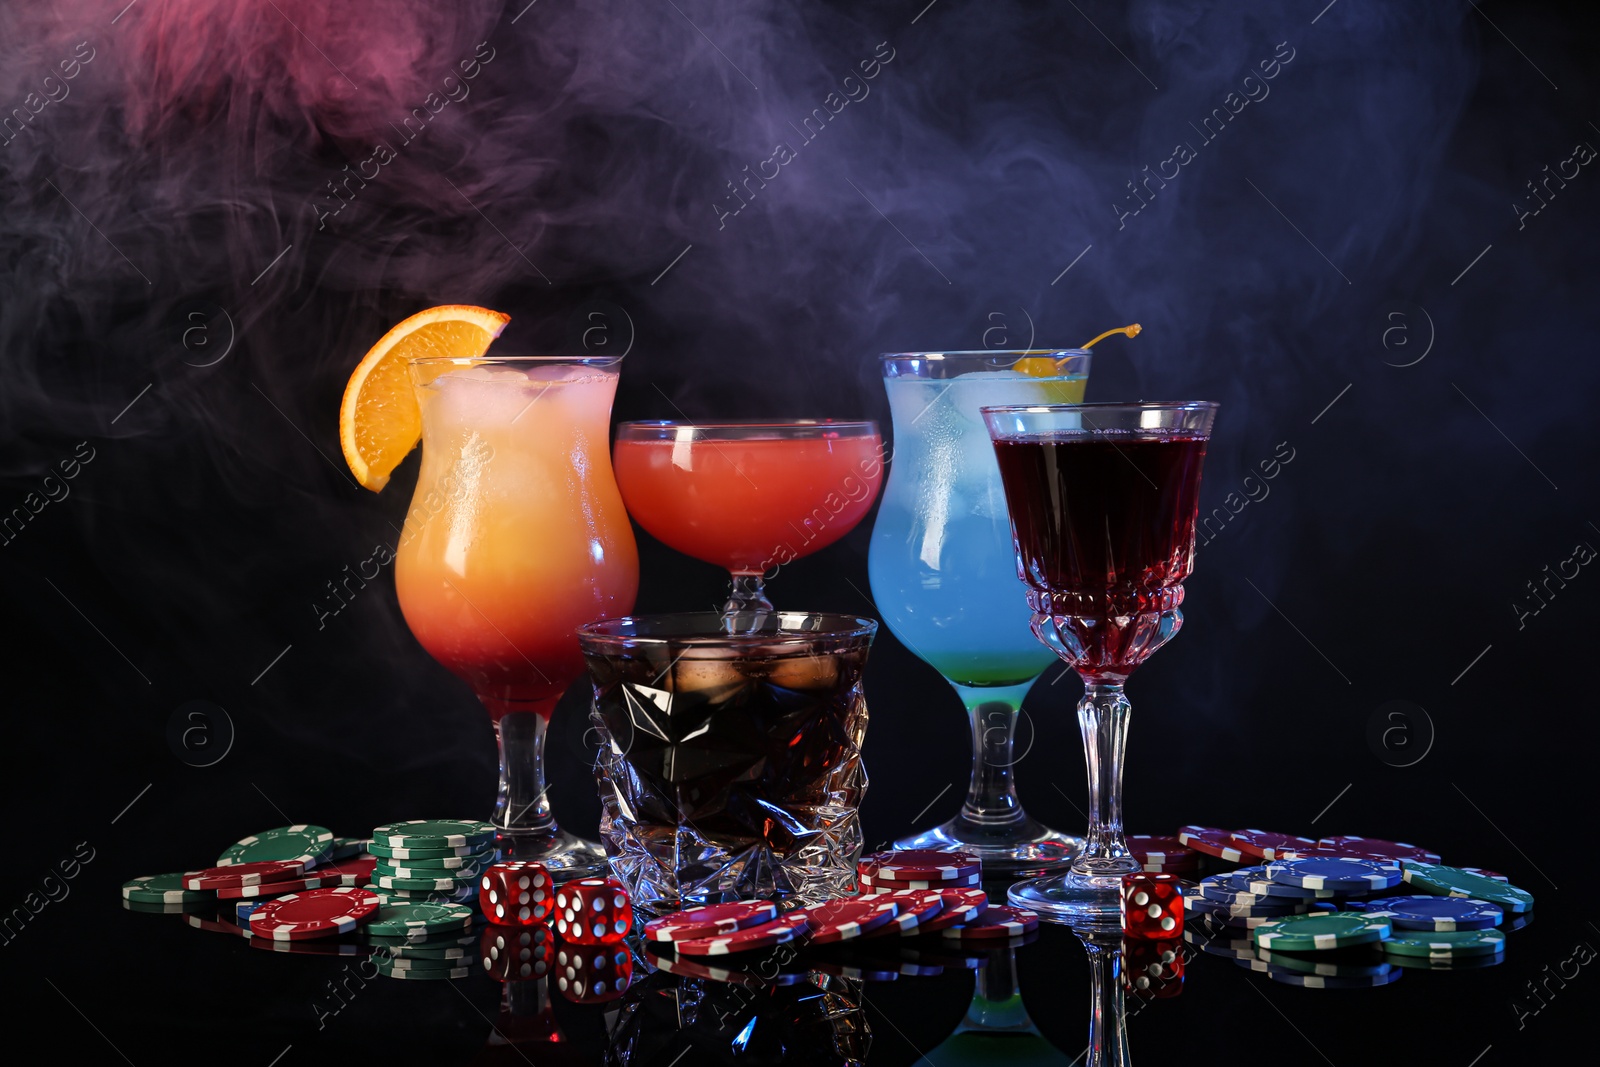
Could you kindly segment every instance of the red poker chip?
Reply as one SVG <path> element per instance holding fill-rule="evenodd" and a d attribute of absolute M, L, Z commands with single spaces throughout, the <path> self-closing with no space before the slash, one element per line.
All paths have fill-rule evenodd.
<path fill-rule="evenodd" d="M 1285 851 L 1295 851 L 1302 848 L 1318 846 L 1318 841 L 1300 836 L 1252 829 L 1233 831 L 1230 836 L 1242 853 L 1247 856 L 1271 860 L 1282 858 Z"/>
<path fill-rule="evenodd" d="M 1509 877 L 1498 872 L 1483 868 L 1473 867 L 1462 867 L 1458 869 L 1470 874 L 1474 874 L 1497 881 L 1509 884 Z"/>
<path fill-rule="evenodd" d="M 798 909 L 767 923 L 738 930 L 729 934 L 675 942 L 675 949 L 680 954 L 692 956 L 719 956 L 766 949 L 795 940 L 809 928 L 810 920 L 806 909 Z"/>
<path fill-rule="evenodd" d="M 913 881 L 944 881 L 981 876 L 981 863 L 978 855 L 957 850 L 909 849 L 873 853 L 861 858 L 857 865 L 858 873 L 874 880 Z"/>
<path fill-rule="evenodd" d="M 1194 866 L 1198 863 L 1199 855 L 1196 851 L 1182 844 L 1176 836 L 1156 835 L 1130 835 L 1124 840 L 1128 850 L 1145 869 L 1176 870 Z"/>
<path fill-rule="evenodd" d="M 951 927 L 941 932 L 943 938 L 961 943 L 998 940 L 1020 936 L 1037 929 L 1039 922 L 1037 913 L 1006 905 L 995 905 L 989 907 L 978 917 L 966 925 Z"/>
<path fill-rule="evenodd" d="M 363 886 L 371 881 L 378 859 L 373 856 L 363 856 L 324 864 L 315 869 L 317 874 L 338 874 L 341 880 L 338 884 L 346 886 Z"/>
<path fill-rule="evenodd" d="M 920 925 L 937 917 L 945 907 L 943 891 L 935 889 L 899 891 L 885 896 L 898 904 L 898 911 L 889 922 L 860 936 L 864 939 L 893 936 L 902 936 L 919 931 Z"/>
<path fill-rule="evenodd" d="M 813 943 L 824 944 L 852 940 L 889 923 L 899 913 L 900 903 L 891 895 L 870 895 L 872 896 L 831 900 L 804 910 L 810 918 L 810 939 Z"/>
<path fill-rule="evenodd" d="M 981 876 L 973 876 L 954 879 L 892 879 L 884 877 L 871 877 L 864 875 L 858 875 L 858 879 L 863 890 L 874 890 L 882 892 L 953 888 L 971 888 L 981 885 Z"/>
<path fill-rule="evenodd" d="M 941 891 L 944 906 L 940 913 L 922 922 L 916 929 L 916 934 L 931 933 L 971 922 L 983 914 L 989 905 L 986 893 L 980 889 L 947 889 Z"/>
<path fill-rule="evenodd" d="M 327 872 L 321 867 L 314 872 L 290 880 L 218 889 L 217 894 L 219 900 L 251 899 L 261 897 L 275 897 L 308 890 L 347 885 L 340 874 Z"/>
<path fill-rule="evenodd" d="M 341 886 L 311 890 L 282 897 L 265 903 L 249 916 L 250 929 L 254 935 L 275 940 L 294 940 L 331 936 L 348 932 L 375 913 L 379 906 L 379 896 L 365 889 Z"/>
<path fill-rule="evenodd" d="M 1245 855 L 1241 851 L 1238 843 L 1232 839 L 1230 832 L 1222 829 L 1193 825 L 1181 827 L 1178 834 L 1179 842 L 1195 851 L 1230 862 L 1239 863 Z"/>
<path fill-rule="evenodd" d="M 307 868 L 303 860 L 255 861 L 227 866 L 213 867 L 187 873 L 184 877 L 184 888 L 192 890 L 219 890 L 289 880 L 303 875 Z"/>
<path fill-rule="evenodd" d="M 1443 863 L 1440 855 L 1428 849 L 1406 843 L 1356 836 L 1335 836 L 1322 839 L 1315 843 L 1318 847 L 1331 848 L 1366 858 L 1412 860 L 1436 864 Z"/>
<path fill-rule="evenodd" d="M 678 911 L 646 923 L 643 928 L 645 940 L 669 942 L 697 939 L 733 933 L 739 930 L 768 923 L 778 917 L 778 907 L 770 901 L 745 900 L 704 906 Z"/>

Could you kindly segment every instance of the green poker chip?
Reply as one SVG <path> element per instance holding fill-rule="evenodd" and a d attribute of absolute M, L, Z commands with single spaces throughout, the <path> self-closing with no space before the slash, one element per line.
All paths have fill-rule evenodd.
<path fill-rule="evenodd" d="M 181 903 L 153 903 L 124 899 L 121 906 L 126 910 L 146 914 L 176 915 L 183 914 L 194 905 Z"/>
<path fill-rule="evenodd" d="M 482 848 L 494 843 L 496 829 L 492 824 L 474 820 L 444 820 L 413 820 L 388 824 L 375 828 L 373 832 L 374 844 L 392 848 L 415 849 L 433 849 L 471 847 Z"/>
<path fill-rule="evenodd" d="M 326 828 L 308 824 L 299 824 L 270 830 L 242 839 L 224 851 L 217 861 L 219 867 L 249 862 L 268 861 L 300 861 L 312 866 L 325 860 L 334 841 L 334 835 Z"/>
<path fill-rule="evenodd" d="M 185 871 L 151 876 L 141 876 L 124 883 L 120 889 L 124 902 L 146 904 L 190 904 L 215 900 L 215 892 L 207 890 L 189 890 L 184 887 Z"/>
<path fill-rule="evenodd" d="M 1441 896 L 1469 898 L 1490 902 L 1513 914 L 1521 914 L 1531 910 L 1534 903 L 1533 895 L 1515 886 L 1456 868 L 1416 861 L 1403 861 L 1403 880 L 1416 891 Z"/>
<path fill-rule="evenodd" d="M 478 890 L 474 884 L 466 884 L 454 891 L 413 891 L 401 889 L 386 888 L 370 883 L 363 887 L 379 895 L 380 899 L 400 903 L 442 903 L 475 904 L 478 898 Z"/>
<path fill-rule="evenodd" d="M 494 851 L 492 844 L 433 848 L 412 848 L 385 845 L 374 840 L 366 846 L 368 852 L 381 859 L 406 861 L 407 865 L 414 865 L 421 861 L 434 861 L 448 859 L 460 859 L 489 853 Z"/>
<path fill-rule="evenodd" d="M 1505 933 L 1497 929 L 1462 931 L 1401 931 L 1383 942 L 1383 951 L 1390 955 L 1424 958 L 1431 960 L 1450 960 L 1460 957 L 1490 956 L 1503 951 L 1506 939 Z"/>
<path fill-rule="evenodd" d="M 453 872 L 468 869 L 482 869 L 498 861 L 498 851 L 491 848 L 484 850 L 474 850 L 461 855 L 413 858 L 374 854 L 378 861 L 378 866 L 387 869 L 402 869 L 428 872 L 428 876 L 441 876 Z"/>
<path fill-rule="evenodd" d="M 378 910 L 366 925 L 365 932 L 369 938 L 393 938 L 399 940 L 423 940 L 450 933 L 460 934 L 470 929 L 474 918 L 473 910 L 461 904 L 422 902 L 406 902 L 380 898 L 381 902 Z"/>
<path fill-rule="evenodd" d="M 465 885 L 470 885 L 476 877 L 476 872 L 469 873 L 465 878 L 443 877 L 434 878 L 422 877 L 402 877 L 383 873 L 375 870 L 371 881 L 381 889 L 420 892 L 438 892 L 453 893 Z"/>
<path fill-rule="evenodd" d="M 358 857 L 365 853 L 371 843 L 371 838 L 335 837 L 329 847 L 327 857 L 329 861 L 336 861 Z"/>
<path fill-rule="evenodd" d="M 1252 930 L 1252 938 L 1258 949 L 1295 952 L 1331 950 L 1380 941 L 1392 936 L 1392 926 L 1388 919 L 1371 917 L 1357 912 L 1335 912 L 1292 916 L 1263 924 Z"/>

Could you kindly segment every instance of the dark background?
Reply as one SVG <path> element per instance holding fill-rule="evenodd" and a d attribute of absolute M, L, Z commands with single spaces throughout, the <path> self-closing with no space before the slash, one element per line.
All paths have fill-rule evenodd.
<path fill-rule="evenodd" d="M 1512 950 L 1461 1043 L 1516 1048 L 1514 988 L 1598 934 L 1575 908 L 1595 867 L 1587 833 L 1594 740 L 1588 572 L 1530 595 L 1582 543 L 1600 547 L 1594 480 L 1596 196 L 1590 166 L 1535 201 L 1527 185 L 1600 138 L 1590 31 L 1575 5 L 1165 2 L 674 5 L 175 3 L 0 6 L 0 103 L 8 114 L 88 41 L 94 58 L 0 150 L 0 510 L 59 496 L 4 537 L 7 839 L 14 849 L 7 912 L 84 840 L 97 858 L 4 954 L 42 957 L 48 937 L 76 936 L 126 877 L 200 865 L 242 834 L 294 820 L 353 834 L 398 817 L 487 814 L 495 780 L 489 723 L 467 689 L 423 653 L 404 627 L 387 573 L 320 629 L 315 604 L 401 520 L 415 475 L 414 457 L 378 497 L 352 484 L 339 453 L 335 412 L 350 368 L 387 326 L 432 303 L 480 303 L 513 315 L 500 351 L 627 351 L 616 417 L 888 416 L 873 357 L 889 350 L 1076 345 L 1106 327 L 1141 321 L 1145 335 L 1098 345 L 1089 398 L 1216 399 L 1223 405 L 1202 491 L 1206 513 L 1255 494 L 1200 550 L 1182 634 L 1134 678 L 1127 821 L 1135 833 L 1193 824 L 1397 837 L 1499 871 L 1569 913 L 1539 959 Z M 947 686 L 884 631 L 869 668 L 867 832 L 873 844 L 953 813 L 968 771 L 965 722 Z M 1050 671 L 1027 701 L 1019 788 L 1031 813 L 1068 831 L 1082 828 L 1082 752 L 1070 713 L 1079 685 Z M 877 614 L 864 597 L 869 520 L 837 546 L 785 568 L 770 590 L 778 605 Z M 557 713 L 551 747 L 555 808 L 564 825 L 591 834 L 597 819 L 578 684 Z M 722 599 L 724 576 L 641 537 L 641 612 L 700 608 Z M 235 737 L 211 767 L 167 732 L 196 699 L 225 709 Z M 493 57 L 409 145 L 393 129 L 483 40 Z M 792 129 L 883 42 L 894 56 L 811 144 Z M 1267 59 L 1293 56 L 1210 144 L 1193 129 Z M 781 140 L 799 154 L 735 216 L 726 186 Z M 398 155 L 334 217 L 328 183 L 370 156 L 380 138 Z M 1136 216 L 1128 188 L 1180 141 L 1197 154 Z M 1244 478 L 1286 444 L 1294 457 L 1265 488 Z M 1578 1024 L 1578 1003 L 1550 1006 L 1541 1041 Z M 59 464 L 92 453 L 69 482 Z"/>

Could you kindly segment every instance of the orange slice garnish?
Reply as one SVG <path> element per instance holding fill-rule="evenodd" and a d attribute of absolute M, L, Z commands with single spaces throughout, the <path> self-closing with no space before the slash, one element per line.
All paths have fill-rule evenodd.
<path fill-rule="evenodd" d="M 368 350 L 348 381 L 340 409 L 340 437 L 342 450 L 352 473 L 362 486 L 376 492 L 386 485 L 393 470 L 420 441 L 422 422 L 407 364 L 413 359 L 424 357 L 480 358 L 509 321 L 508 315 L 480 307 L 464 305 L 445 305 L 419 312 L 396 325 Z"/>

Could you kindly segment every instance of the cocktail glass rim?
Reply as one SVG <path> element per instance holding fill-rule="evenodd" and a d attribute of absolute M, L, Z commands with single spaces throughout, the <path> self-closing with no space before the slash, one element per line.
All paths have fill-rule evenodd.
<path fill-rule="evenodd" d="M 1102 401 L 1073 404 L 1056 404 L 996 405 L 980 407 L 980 411 L 986 414 L 1008 414 L 1027 413 L 1042 414 L 1075 411 L 1085 409 L 1118 409 L 1148 411 L 1153 410 L 1165 411 L 1178 410 L 1217 410 L 1220 406 L 1220 402 L 1204 401 Z"/>
<path fill-rule="evenodd" d="M 1046 347 L 1022 350 L 989 349 L 971 350 L 937 350 L 886 352 L 878 356 L 880 361 L 900 359 L 918 359 L 937 360 L 949 358 L 958 359 L 984 358 L 989 359 L 1008 359 L 1012 362 L 1025 358 L 1052 357 L 1059 359 L 1074 356 L 1092 356 L 1090 349 L 1076 348 L 1052 348 Z"/>
<path fill-rule="evenodd" d="M 832 640 L 873 637 L 880 623 L 869 618 L 842 613 L 775 609 L 761 614 L 761 629 L 730 631 L 725 628 L 726 614 L 714 611 L 682 612 L 633 615 L 593 621 L 576 628 L 580 646 L 623 642 L 701 646 L 759 646 L 823 639 Z M 817 624 L 810 628 L 782 628 L 791 619 L 807 620 Z M 641 629 L 662 627 L 656 632 L 623 632 L 630 628 Z M 674 623 L 682 625 L 681 633 L 667 630 Z"/>
<path fill-rule="evenodd" d="M 499 363 L 565 363 L 604 367 L 619 363 L 625 358 L 625 354 L 612 356 L 541 354 L 502 354 L 496 353 L 473 357 L 457 356 L 435 356 L 417 357 L 407 361 L 408 366 L 447 366 L 451 365 L 468 366 Z"/>
<path fill-rule="evenodd" d="M 796 419 L 752 418 L 748 419 L 724 419 L 705 421 L 687 420 L 630 420 L 617 423 L 617 439 L 677 439 L 681 430 L 688 429 L 707 439 L 788 439 L 831 436 L 881 436 L 876 420 Z M 651 431 L 657 431 L 659 436 L 652 435 Z"/>

